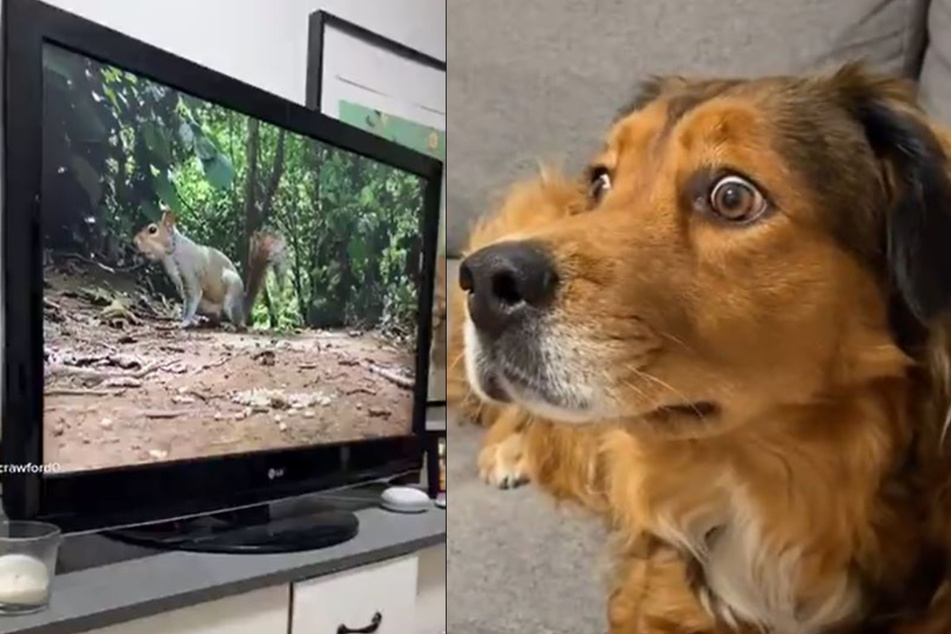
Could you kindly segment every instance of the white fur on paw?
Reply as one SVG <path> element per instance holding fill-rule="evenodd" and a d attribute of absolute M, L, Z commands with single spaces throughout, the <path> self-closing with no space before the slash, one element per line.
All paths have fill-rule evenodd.
<path fill-rule="evenodd" d="M 478 460 L 480 477 L 488 484 L 503 489 L 515 488 L 529 481 L 528 467 L 523 450 L 523 439 L 522 434 L 513 434 L 502 441 L 485 447 L 481 450 Z"/>

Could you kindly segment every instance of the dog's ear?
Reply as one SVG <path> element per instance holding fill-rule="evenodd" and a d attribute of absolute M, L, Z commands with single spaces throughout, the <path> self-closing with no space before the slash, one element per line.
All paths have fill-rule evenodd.
<path fill-rule="evenodd" d="M 903 81 L 868 74 L 860 66 L 850 65 L 839 71 L 832 80 L 837 93 L 853 116 L 861 123 L 869 143 L 882 166 L 882 180 L 890 201 L 883 222 L 883 248 L 892 289 L 907 311 L 922 326 L 927 326 L 935 316 L 951 308 L 951 182 L 948 158 L 939 138 L 915 106 L 913 94 Z"/>
<path fill-rule="evenodd" d="M 616 115 L 616 119 L 620 119 L 642 109 L 665 93 L 686 88 L 690 84 L 684 76 L 672 75 L 668 76 L 660 75 L 652 75 L 638 83 L 633 97 L 619 109 Z"/>

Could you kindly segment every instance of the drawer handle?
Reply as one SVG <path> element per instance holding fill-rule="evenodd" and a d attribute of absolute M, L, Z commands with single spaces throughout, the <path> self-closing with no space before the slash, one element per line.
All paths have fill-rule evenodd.
<path fill-rule="evenodd" d="M 352 629 L 342 623 L 337 630 L 337 634 L 371 634 L 378 631 L 383 619 L 381 612 L 376 612 L 373 616 L 370 624 L 362 628 L 356 629 Z"/>

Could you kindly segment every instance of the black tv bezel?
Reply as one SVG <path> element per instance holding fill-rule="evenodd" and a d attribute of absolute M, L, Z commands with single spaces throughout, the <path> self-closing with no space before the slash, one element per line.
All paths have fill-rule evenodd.
<path fill-rule="evenodd" d="M 53 475 L 5 470 L 1 477 L 5 513 L 13 519 L 40 518 L 55 521 L 67 530 L 83 530 L 156 520 L 241 506 L 421 470 L 424 438 L 433 291 L 442 163 L 98 24 L 34 0 L 3 0 L 3 205 L 2 214 L 4 345 L 1 463 L 8 466 L 43 465 L 43 374 L 41 182 L 43 95 L 42 47 L 48 43 L 126 70 L 253 117 L 415 174 L 426 180 L 421 231 L 423 238 L 423 263 L 419 293 L 416 374 L 411 434 L 390 438 L 204 458 L 192 460 Z"/>

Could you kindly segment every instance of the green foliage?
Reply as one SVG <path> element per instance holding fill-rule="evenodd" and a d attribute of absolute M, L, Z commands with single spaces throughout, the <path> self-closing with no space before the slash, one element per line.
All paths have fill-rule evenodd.
<path fill-rule="evenodd" d="M 175 212 L 180 230 L 195 241 L 221 250 L 243 271 L 249 235 L 264 226 L 279 230 L 288 243 L 287 279 L 269 279 L 266 296 L 271 302 L 259 301 L 252 312 L 255 325 L 286 329 L 301 327 L 382 329 L 404 341 L 412 341 L 417 303 L 422 182 L 416 177 L 261 122 L 254 135 L 247 117 L 110 66 L 106 66 L 49 45 L 44 48 L 46 115 L 44 130 L 43 217 L 49 249 L 81 250 L 88 256 L 122 266 L 136 257 L 131 237 L 147 223 L 159 219 L 161 205 Z M 156 266 L 155 280 L 162 283 L 164 274 Z"/>

